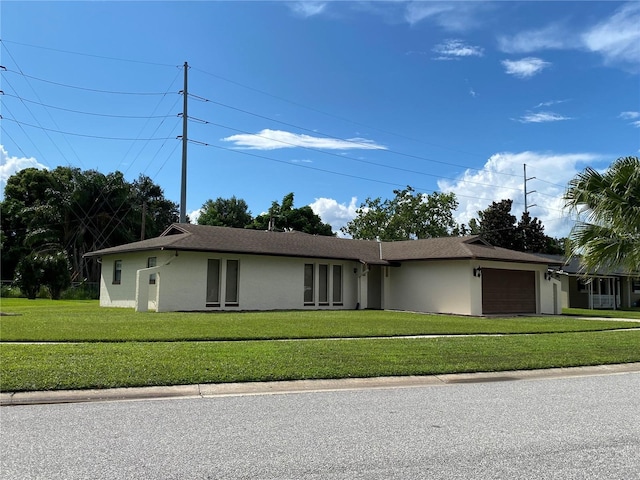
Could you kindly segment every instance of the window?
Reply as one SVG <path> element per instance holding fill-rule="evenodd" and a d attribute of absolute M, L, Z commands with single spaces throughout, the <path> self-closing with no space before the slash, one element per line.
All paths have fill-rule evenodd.
<path fill-rule="evenodd" d="M 319 264 L 319 286 L 318 299 L 320 305 L 329 305 L 328 292 L 328 282 L 329 278 L 328 273 L 328 265 L 324 264 Z"/>
<path fill-rule="evenodd" d="M 332 294 L 333 305 L 342 305 L 342 265 L 333 265 L 332 270 L 333 277 Z"/>
<path fill-rule="evenodd" d="M 207 267 L 207 275 L 206 306 L 210 307 L 212 306 L 220 306 L 220 259 L 209 259 Z"/>
<path fill-rule="evenodd" d="M 304 264 L 304 304 L 306 305 L 314 303 L 314 264 Z"/>
<path fill-rule="evenodd" d="M 154 255 L 154 257 L 148 257 L 147 264 L 147 268 L 155 267 L 156 265 L 157 259 Z M 153 273 L 149 275 L 149 284 L 151 285 L 155 285 L 156 283 L 156 275 L 157 274 Z"/>
<path fill-rule="evenodd" d="M 113 274 L 113 278 L 112 283 L 115 284 L 121 284 L 122 268 L 122 260 L 116 260 L 114 261 Z"/>
<path fill-rule="evenodd" d="M 640 279 L 634 279 L 636 280 L 632 280 L 632 289 L 634 293 L 640 293 Z"/>
<path fill-rule="evenodd" d="M 238 305 L 238 286 L 239 264 L 239 260 L 226 260 L 226 273 L 225 296 L 225 305 Z"/>
<path fill-rule="evenodd" d="M 580 279 L 578 279 L 577 282 L 578 291 L 581 292 L 587 292 L 588 290 L 588 285 L 587 281 Z"/>

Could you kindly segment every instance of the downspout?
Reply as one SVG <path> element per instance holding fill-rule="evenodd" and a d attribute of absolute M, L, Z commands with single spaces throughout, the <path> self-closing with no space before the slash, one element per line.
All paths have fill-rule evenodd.
<path fill-rule="evenodd" d="M 360 272 L 356 272 L 356 275 L 358 287 L 357 299 L 356 310 L 359 310 L 362 303 L 362 278 L 368 273 L 370 269 L 368 264 L 361 260 L 362 268 Z"/>

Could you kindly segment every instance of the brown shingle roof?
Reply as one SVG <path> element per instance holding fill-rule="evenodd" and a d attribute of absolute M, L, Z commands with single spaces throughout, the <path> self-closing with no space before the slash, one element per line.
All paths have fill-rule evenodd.
<path fill-rule="evenodd" d="M 186 224 L 174 224 L 157 238 L 91 252 L 87 256 L 95 256 L 158 249 L 200 251 L 209 251 L 266 255 L 324 258 L 352 260 L 375 264 L 388 264 L 381 259 L 377 242 L 314 235 L 298 232 L 279 232 Z"/>
<path fill-rule="evenodd" d="M 423 260 L 454 259 L 465 259 L 484 260 L 505 261 L 523 263 L 553 264 L 558 262 L 532 254 L 492 246 L 485 242 L 479 236 L 468 236 L 466 237 L 445 237 L 416 240 L 393 242 L 386 242 L 382 244 L 383 258 L 392 261 Z"/>
<path fill-rule="evenodd" d="M 382 242 L 359 240 L 313 235 L 297 232 L 277 232 L 184 224 L 174 224 L 159 237 L 92 252 L 86 256 L 94 256 L 152 250 L 209 251 L 232 253 L 338 259 L 359 261 L 372 264 L 388 264 L 392 262 L 413 260 L 468 259 L 489 260 L 544 264 L 557 263 L 551 260 L 526 253 L 490 246 L 477 237 L 450 237 L 392 242 Z"/>

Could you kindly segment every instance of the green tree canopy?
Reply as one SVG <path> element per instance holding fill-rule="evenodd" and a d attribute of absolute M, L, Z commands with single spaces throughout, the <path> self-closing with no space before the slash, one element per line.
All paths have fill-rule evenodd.
<path fill-rule="evenodd" d="M 539 253 L 560 254 L 564 253 L 562 246 L 564 239 L 555 239 L 546 235 L 541 221 L 536 217 L 532 218 L 528 212 L 523 212 L 519 221 L 515 222 L 517 217 L 510 213 L 514 202 L 510 199 L 504 199 L 498 202 L 493 202 L 487 209 L 478 212 L 479 221 L 473 219 L 469 222 L 471 234 L 480 234 L 490 245 L 526 252 Z"/>
<path fill-rule="evenodd" d="M 458 205 L 454 193 L 443 193 L 435 192 L 431 194 L 417 193 L 412 187 L 408 186 L 402 190 L 394 190 L 395 197 L 391 199 L 367 198 L 356 211 L 356 217 L 340 230 L 356 239 L 363 239 L 388 241 L 418 239 L 453 235 L 458 227 L 453 218 L 453 213 Z"/>
<path fill-rule="evenodd" d="M 592 168 L 587 168 L 570 181 L 564 197 L 566 208 L 579 214 L 583 219 L 576 223 L 569 237 L 568 251 L 574 255 L 581 255 L 583 265 L 587 271 L 624 269 L 629 272 L 640 272 L 640 160 L 636 157 L 624 157 L 616 160 L 605 173 L 601 173 Z"/>
<path fill-rule="evenodd" d="M 87 260 L 82 256 L 92 250 L 114 246 L 141 239 L 144 223 L 147 237 L 156 236 L 178 218 L 177 205 L 165 199 L 161 188 L 142 175 L 132 183 L 127 182 L 121 172 L 106 174 L 93 170 L 82 171 L 78 168 L 60 167 L 50 171 L 31 168 L 20 171 L 9 178 L 5 190 L 5 199 L 0 205 L 0 223 L 2 234 L 2 279 L 11 279 L 20 260 L 30 253 L 37 254 L 53 250 L 65 252 L 71 266 L 73 280 L 97 281 L 99 277 L 99 265 L 93 259 Z"/>
<path fill-rule="evenodd" d="M 298 208 L 294 208 L 294 193 L 289 193 L 283 197 L 282 202 L 273 201 L 272 205 L 266 214 L 258 215 L 247 228 L 262 230 L 289 231 L 298 231 L 311 234 L 329 236 L 334 236 L 331 225 L 323 223 L 320 217 L 314 213 L 310 206 L 305 206 Z"/>
<path fill-rule="evenodd" d="M 209 199 L 201 207 L 202 211 L 198 219 L 198 224 L 202 225 L 223 226 L 237 228 L 243 228 L 251 224 L 253 219 L 246 203 L 244 199 L 237 199 L 234 195 L 230 199 L 226 199 L 219 197 L 215 200 Z"/>

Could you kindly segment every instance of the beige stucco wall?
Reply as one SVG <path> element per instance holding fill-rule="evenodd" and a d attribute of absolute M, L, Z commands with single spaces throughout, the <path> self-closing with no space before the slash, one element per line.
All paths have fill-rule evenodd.
<path fill-rule="evenodd" d="M 100 306 L 134 308 L 136 304 L 135 297 L 136 285 L 136 271 L 147 268 L 147 258 L 153 256 L 157 257 L 157 265 L 162 266 L 171 261 L 175 256 L 175 252 L 167 252 L 158 251 L 154 252 L 131 253 L 114 256 L 106 256 L 101 259 Z M 156 279 L 156 285 L 148 285 L 149 275 L 144 278 L 144 287 L 148 289 L 148 309 L 157 310 L 156 300 L 160 279 Z M 112 284 L 114 264 L 115 260 L 122 260 L 122 267 L 121 284 Z"/>
<path fill-rule="evenodd" d="M 360 301 L 360 309 L 369 307 L 411 311 L 473 315 L 482 315 L 482 279 L 472 275 L 474 267 L 536 271 L 536 283 L 537 313 L 552 314 L 561 311 L 561 296 L 557 295 L 557 305 L 554 306 L 553 286 L 558 280 L 545 280 L 546 267 L 502 262 L 483 262 L 464 260 L 403 262 L 400 267 L 383 267 L 370 279 L 365 266 L 357 262 L 285 257 L 215 254 L 192 252 L 166 252 L 155 251 L 102 257 L 102 268 L 100 305 L 162 311 L 309 309 L 354 309 Z M 221 287 L 220 298 L 224 299 L 224 271 L 227 260 L 239 260 L 239 304 L 231 306 L 206 307 L 207 259 L 221 259 Z M 343 274 L 343 305 L 319 305 L 317 296 L 319 264 L 341 265 Z M 315 304 L 304 305 L 304 266 L 307 262 L 315 265 Z M 113 265 L 115 260 L 122 260 L 122 276 L 120 285 L 112 285 Z M 138 297 L 147 307 L 136 305 L 136 278 L 140 270 L 138 288 L 142 290 Z M 157 256 L 157 267 L 149 271 L 146 267 L 149 256 Z M 148 285 L 148 274 L 157 271 L 156 285 Z M 370 281 L 380 282 L 381 288 L 372 288 Z M 329 292 L 332 292 L 331 275 L 329 275 Z M 373 295 L 381 296 L 380 303 Z"/>
<path fill-rule="evenodd" d="M 561 289 L 559 281 L 545 278 L 547 266 L 504 262 L 457 260 L 446 261 L 422 261 L 402 262 L 402 266 L 388 268 L 388 273 L 384 279 L 384 308 L 425 312 L 462 314 L 463 315 L 482 315 L 482 278 L 473 276 L 473 269 L 479 267 L 483 268 L 536 271 L 536 314 L 556 314 L 561 312 Z M 556 294 L 554 298 L 554 285 L 556 285 Z"/>
<path fill-rule="evenodd" d="M 384 295 L 383 308 L 387 309 L 441 313 L 451 313 L 467 315 L 481 315 L 481 279 L 473 277 L 471 264 L 467 259 L 458 261 L 418 261 L 402 262 L 401 267 L 388 267 L 384 279 Z M 479 298 L 480 310 L 475 304 Z"/>
<path fill-rule="evenodd" d="M 354 309 L 358 301 L 358 278 L 353 269 L 360 269 L 360 263 L 346 261 L 280 257 L 215 254 L 192 252 L 181 252 L 176 256 L 174 252 L 145 252 L 102 257 L 101 293 L 100 306 L 136 307 L 136 278 L 138 270 L 145 269 L 148 257 L 156 255 L 158 267 L 149 271 L 143 270 L 144 276 L 139 283 L 139 288 L 148 288 L 148 309 L 160 311 L 233 310 L 312 309 Z M 206 307 L 207 259 L 220 259 L 222 272 L 220 298 L 225 299 L 225 260 L 239 260 L 239 300 L 238 305 L 213 307 Z M 317 292 L 319 269 L 318 264 L 342 265 L 343 289 L 342 305 L 319 305 Z M 314 305 L 304 305 L 304 266 L 307 262 L 314 264 L 316 296 Z M 114 260 L 122 260 L 122 279 L 119 285 L 111 284 Z M 148 273 L 157 271 L 157 285 L 148 285 Z M 329 292 L 332 293 L 332 275 L 329 275 Z"/>

